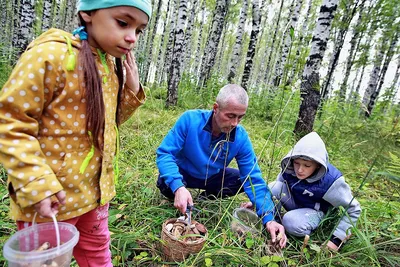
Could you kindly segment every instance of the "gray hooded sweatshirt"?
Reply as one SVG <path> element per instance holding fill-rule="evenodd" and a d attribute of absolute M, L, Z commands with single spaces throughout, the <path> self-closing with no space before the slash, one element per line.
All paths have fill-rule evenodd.
<path fill-rule="evenodd" d="M 297 205 L 307 207 L 326 212 L 326 208 L 331 206 L 336 207 L 342 206 L 347 209 L 348 216 L 343 216 L 338 226 L 332 234 L 343 241 L 349 233 L 347 230 L 354 225 L 355 225 L 361 212 L 361 208 L 359 203 L 353 196 L 349 186 L 340 172 L 332 165 L 328 162 L 328 154 L 324 142 L 316 132 L 311 132 L 299 140 L 291 151 L 282 159 L 281 164 L 282 171 L 278 176 L 278 181 L 287 182 L 289 186 L 292 195 Z M 322 165 L 313 175 L 304 180 L 297 179 L 293 165 L 293 159 L 300 158 L 307 159 L 316 161 Z"/>

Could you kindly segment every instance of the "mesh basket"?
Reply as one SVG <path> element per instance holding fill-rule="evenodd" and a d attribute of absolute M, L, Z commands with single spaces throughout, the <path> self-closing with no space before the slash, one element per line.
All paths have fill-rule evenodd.
<path fill-rule="evenodd" d="M 184 241 L 183 239 L 179 239 L 174 236 L 168 231 L 166 227 L 169 224 L 173 224 L 178 220 L 175 218 L 172 219 L 169 219 L 164 222 L 162 226 L 161 238 L 163 242 L 162 243 L 162 249 L 166 260 L 169 261 L 179 262 L 184 260 L 191 254 L 195 254 L 199 252 L 203 247 L 208 236 L 207 228 L 203 237 L 198 239 L 194 241 Z M 192 224 L 199 223 L 192 219 Z M 187 222 L 180 221 L 187 225 Z"/>

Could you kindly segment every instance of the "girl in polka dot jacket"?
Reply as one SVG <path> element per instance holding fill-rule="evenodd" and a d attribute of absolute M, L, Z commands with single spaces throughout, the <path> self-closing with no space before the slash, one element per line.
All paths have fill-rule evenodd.
<path fill-rule="evenodd" d="M 74 224 L 80 232 L 80 239 L 74 250 L 74 254 L 79 266 L 111 266 L 109 247 L 110 235 L 108 229 L 108 203 L 115 195 L 115 180 L 118 174 L 117 160 L 118 150 L 118 126 L 129 118 L 136 109 L 144 102 L 145 94 L 139 83 L 137 68 L 134 57 L 131 52 L 137 39 L 148 23 L 151 13 L 150 0 L 79 0 L 78 5 L 78 15 L 82 26 L 72 34 L 56 29 L 51 29 L 40 36 L 30 44 L 19 60 L 0 93 L 0 161 L 8 172 L 7 184 L 11 200 L 11 217 L 17 221 L 18 229 L 27 227 L 37 212 L 36 222 L 51 221 L 51 216 L 57 214 L 57 220 Z"/>

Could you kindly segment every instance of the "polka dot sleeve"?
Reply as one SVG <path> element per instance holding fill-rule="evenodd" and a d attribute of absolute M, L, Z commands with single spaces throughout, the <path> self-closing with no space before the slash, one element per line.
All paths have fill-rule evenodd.
<path fill-rule="evenodd" d="M 7 171 L 10 195 L 19 206 L 23 208 L 32 205 L 63 189 L 53 171 L 46 162 L 38 138 L 40 130 L 40 120 L 44 107 L 51 99 L 57 84 L 56 79 L 61 76 L 56 70 L 55 55 L 46 43 L 32 48 L 22 55 L 0 94 L 0 161 Z"/>
<path fill-rule="evenodd" d="M 135 95 L 133 91 L 125 86 L 123 89 L 122 95 L 121 100 L 122 98 L 122 103 L 121 103 L 119 112 L 118 113 L 120 117 L 119 120 L 122 123 L 129 119 L 136 109 L 144 103 L 146 97 L 142 85 L 140 85 L 140 87 L 139 92 Z"/>

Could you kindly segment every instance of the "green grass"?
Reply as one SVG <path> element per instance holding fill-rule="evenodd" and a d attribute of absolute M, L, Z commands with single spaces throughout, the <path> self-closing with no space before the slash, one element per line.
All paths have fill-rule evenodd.
<path fill-rule="evenodd" d="M 290 236 L 287 247 L 280 256 L 270 257 L 267 245 L 268 234 L 238 238 L 230 229 L 232 211 L 248 198 L 243 194 L 229 199 L 201 201 L 197 200 L 198 190 L 192 190 L 196 207 L 202 211 L 193 217 L 208 228 L 210 235 L 203 249 L 199 254 L 190 257 L 178 266 L 400 266 L 400 256 L 400 219 L 399 188 L 396 182 L 376 173 L 396 164 L 389 153 L 399 156 L 399 127 L 394 119 L 396 117 L 395 110 L 385 115 L 377 114 L 367 121 L 359 118 L 358 109 L 351 106 L 342 106 L 332 101 L 325 105 L 322 117 L 315 122 L 315 128 L 326 142 L 331 162 L 342 171 L 364 209 L 352 237 L 339 253 L 333 253 L 319 248 L 328 239 L 340 211 L 334 210 L 311 237 L 309 244 L 303 251 L 303 240 Z M 165 88 L 156 88 L 148 92 L 148 100 L 120 130 L 121 137 L 120 176 L 116 196 L 111 203 L 109 220 L 112 242 L 112 258 L 115 266 L 164 266 L 171 264 L 163 261 L 160 236 L 162 223 L 167 219 L 179 216 L 172 203 L 163 198 L 156 187 L 158 171 L 155 162 L 155 150 L 181 113 L 188 108 L 211 108 L 213 101 L 202 101 L 199 95 L 204 94 L 210 99 L 215 98 L 215 88 L 208 93 L 189 93 L 190 88 L 186 87 L 181 90 L 179 106 L 173 109 L 165 110 L 164 105 Z M 299 98 L 298 92 L 293 93 L 286 91 L 277 95 L 275 99 L 269 99 L 265 96 L 252 96 L 249 109 L 243 124 L 248 131 L 265 178 L 269 182 L 274 180 L 279 171 L 279 162 L 296 141 L 292 132 L 297 117 Z M 6 176 L 3 169 L 0 173 L 0 214 L 0 243 L 3 244 L 8 237 L 15 232 L 15 224 L 7 218 L 9 200 L 6 188 Z M 0 266 L 5 266 L 4 259 L 0 257 Z"/>

